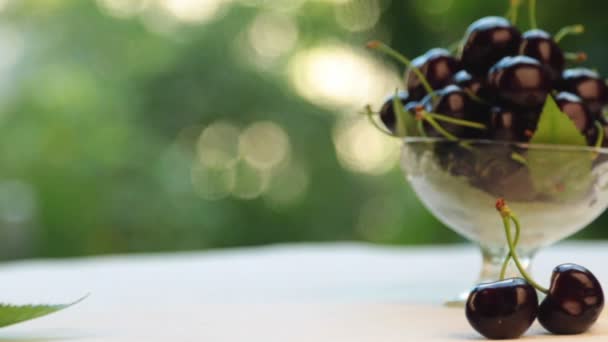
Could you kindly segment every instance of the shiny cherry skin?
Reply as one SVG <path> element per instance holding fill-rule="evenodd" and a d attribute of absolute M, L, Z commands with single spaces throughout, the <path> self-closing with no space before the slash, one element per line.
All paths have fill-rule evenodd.
<path fill-rule="evenodd" d="M 477 285 L 472 291 L 467 299 L 465 308 L 466 316 L 471 326 L 482 335 L 490 339 L 511 339 L 520 337 L 528 330 L 537 316 L 538 306 L 538 297 L 535 289 L 522 278 L 513 278 L 496 282 Z"/>
<path fill-rule="evenodd" d="M 422 101 L 426 111 L 464 120 L 485 123 L 486 114 L 480 111 L 479 107 L 462 88 L 454 85 L 449 86 L 436 92 L 437 99 L 433 100 L 431 95 L 427 95 Z M 438 121 L 439 124 L 448 132 L 460 138 L 467 139 L 479 138 L 483 131 L 470 128 L 455 124 Z M 444 137 L 428 123 L 425 123 L 425 131 L 429 136 L 436 137 Z"/>
<path fill-rule="evenodd" d="M 435 48 L 430 50 L 423 55 L 414 59 L 411 64 L 418 68 L 425 77 L 433 90 L 441 89 L 450 84 L 453 76 L 459 69 L 459 63 L 446 49 Z M 406 86 L 412 100 L 421 100 L 427 93 L 417 74 L 409 68 L 406 73 Z"/>
<path fill-rule="evenodd" d="M 530 109 L 537 109 L 543 106 L 552 87 L 549 75 L 545 68 L 536 60 L 530 57 L 524 56 L 518 56 L 514 57 L 506 57 L 502 59 L 492 67 L 488 74 L 488 83 L 490 90 L 498 103 L 504 105 Z"/>
<path fill-rule="evenodd" d="M 461 70 L 454 75 L 452 82 L 463 89 L 468 91 L 472 94 L 479 96 L 483 89 L 485 85 L 485 78 L 475 77 L 465 70 Z"/>
<path fill-rule="evenodd" d="M 492 99 L 491 93 L 489 91 L 487 84 L 486 77 L 480 77 L 474 76 L 465 70 L 462 70 L 457 73 L 454 76 L 452 83 L 460 87 L 468 93 L 475 102 L 477 102 L 479 109 L 488 112 L 490 108 L 490 106 L 486 100 Z"/>
<path fill-rule="evenodd" d="M 379 112 L 379 115 L 381 120 L 385 126 L 390 132 L 395 133 L 396 127 L 396 114 L 394 110 L 393 100 L 396 95 L 402 104 L 402 105 L 406 105 L 410 100 L 409 94 L 404 91 L 400 91 L 395 95 L 388 96 Z"/>
<path fill-rule="evenodd" d="M 522 40 L 521 33 L 507 19 L 500 17 L 485 17 L 476 21 L 469 26 L 465 34 L 464 43 L 461 58 L 461 62 L 464 69 L 477 76 L 484 76 L 491 67 L 503 57 L 517 55 Z"/>
<path fill-rule="evenodd" d="M 583 267 L 575 264 L 563 264 L 558 266 L 553 270 L 549 292 L 539 307 L 538 319 L 541 325 L 550 332 L 557 334 L 578 334 L 587 331 L 597 320 L 604 306 L 604 296 L 602 288 L 598 280 L 590 271 Z"/>
<path fill-rule="evenodd" d="M 566 69 L 562 74 L 562 81 L 558 84 L 558 88 L 561 90 L 573 93 L 579 96 L 586 103 L 593 114 L 598 116 L 601 115 L 602 110 L 605 105 L 608 104 L 608 87 L 603 79 L 594 71 L 584 68 L 576 68 L 572 69 Z"/>
<path fill-rule="evenodd" d="M 555 97 L 556 102 L 563 113 L 564 113 L 573 121 L 579 131 L 583 134 L 587 134 L 594 126 L 594 119 L 590 111 L 581 98 L 574 94 L 566 92 L 560 92 Z"/>
<path fill-rule="evenodd" d="M 490 124 L 487 133 L 487 138 L 491 140 L 514 142 L 529 142 L 536 130 L 540 114 L 538 111 L 525 110 L 519 109 L 510 109 L 502 107 L 493 107 L 490 112 Z"/>
<path fill-rule="evenodd" d="M 537 60 L 542 64 L 548 68 L 550 79 L 554 82 L 560 78 L 565 66 L 565 58 L 562 50 L 553 39 L 551 35 L 542 30 L 535 29 L 526 32 L 522 35 L 523 39 L 520 48 L 520 54 L 531 57 Z"/>

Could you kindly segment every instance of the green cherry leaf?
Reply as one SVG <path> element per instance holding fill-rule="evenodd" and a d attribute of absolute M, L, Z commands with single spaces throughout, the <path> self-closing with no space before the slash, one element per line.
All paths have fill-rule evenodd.
<path fill-rule="evenodd" d="M 416 121 L 411 114 L 404 110 L 404 106 L 401 101 L 398 95 L 398 89 L 393 98 L 393 107 L 396 118 L 396 135 L 399 137 L 414 136 L 416 131 Z"/>
<path fill-rule="evenodd" d="M 538 194 L 542 194 L 544 197 L 559 200 L 571 200 L 587 196 L 594 183 L 594 176 L 591 171 L 592 167 L 592 153 L 586 153 L 576 150 L 558 150 L 536 149 L 532 148 L 527 151 L 527 163 L 535 190 Z"/>
<path fill-rule="evenodd" d="M 566 114 L 562 112 L 552 96 L 548 95 L 538 123 L 537 129 L 530 142 L 534 144 L 556 144 L 580 146 L 586 146 L 586 138 L 579 132 L 574 123 Z"/>
<path fill-rule="evenodd" d="M 88 295 L 76 301 L 68 304 L 50 305 L 13 305 L 0 303 L 0 328 L 30 320 L 51 314 L 67 308 L 79 303 L 88 297 Z"/>
<path fill-rule="evenodd" d="M 527 163 L 535 189 L 541 195 L 558 200 L 564 200 L 587 194 L 593 182 L 591 170 L 592 166 L 592 154 L 574 150 L 567 150 L 532 148 L 526 152 Z M 555 144 L 579 146 L 587 146 L 585 137 L 579 132 L 575 125 L 566 114 L 561 111 L 552 96 L 548 96 L 540 118 L 537 130 L 530 142 L 534 144 Z"/>

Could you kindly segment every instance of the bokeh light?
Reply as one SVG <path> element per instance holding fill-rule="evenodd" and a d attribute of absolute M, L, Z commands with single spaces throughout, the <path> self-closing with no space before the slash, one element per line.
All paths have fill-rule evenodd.
<path fill-rule="evenodd" d="M 0 11 L 2 11 L 6 9 L 7 9 L 10 4 L 10 1 L 12 0 L 0 0 Z"/>
<path fill-rule="evenodd" d="M 351 118 L 344 118 L 338 122 L 334 130 L 333 136 L 338 158 L 342 166 L 351 171 L 378 175 L 388 172 L 397 162 L 399 153 L 400 141 L 385 136 L 379 132 L 366 120 L 362 118 L 355 119 Z"/>
<path fill-rule="evenodd" d="M 339 5 L 340 4 L 345 4 L 350 2 L 354 0 L 312 0 L 315 1 L 330 3 Z"/>
<path fill-rule="evenodd" d="M 303 200 L 310 185 L 310 175 L 305 164 L 298 161 L 293 161 L 278 170 L 274 173 L 269 182 L 269 188 L 264 195 L 264 199 L 268 202 L 269 206 L 278 209 L 294 205 Z"/>
<path fill-rule="evenodd" d="M 270 58 L 276 58 L 288 52 L 295 47 L 298 39 L 298 29 L 294 20 L 286 15 L 281 15 L 274 13 L 261 12 L 252 22 L 248 31 L 249 42 L 254 51 L 260 56 Z"/>
<path fill-rule="evenodd" d="M 197 195 L 206 200 L 218 200 L 230 195 L 234 188 L 236 183 L 236 174 L 234 165 L 225 169 L 210 168 L 195 162 L 191 170 L 191 179 L 192 185 Z"/>
<path fill-rule="evenodd" d="M 355 32 L 368 30 L 374 27 L 379 21 L 381 14 L 381 8 L 379 0 L 353 0 L 336 6 L 335 13 L 338 24 L 349 31 Z"/>
<path fill-rule="evenodd" d="M 240 199 L 251 200 L 256 198 L 263 194 L 266 189 L 268 184 L 269 174 L 267 171 L 254 168 L 246 163 L 240 162 L 234 167 L 235 179 L 235 183 L 231 191 L 234 196 L 235 197 Z"/>
<path fill-rule="evenodd" d="M 165 9 L 177 19 L 184 22 L 195 23 L 201 23 L 209 20 L 215 17 L 219 12 L 223 4 L 224 0 L 161 0 Z"/>
<path fill-rule="evenodd" d="M 23 54 L 25 48 L 23 34 L 14 28 L 4 25 L 0 27 L 0 48 L 3 52 L 3 57 L 0 62 L 0 72 L 6 71 L 12 69 L 19 61 Z"/>
<path fill-rule="evenodd" d="M 368 104 L 378 105 L 382 98 L 388 93 L 392 93 L 400 82 L 397 73 L 366 54 L 340 44 L 327 44 L 327 45 L 302 51 L 295 55 L 290 66 L 290 74 L 292 82 L 297 92 L 313 103 L 330 108 L 342 107 L 351 110 L 357 110 Z"/>
<path fill-rule="evenodd" d="M 290 149 L 289 137 L 283 128 L 272 122 L 266 121 L 253 123 L 244 130 L 239 139 L 239 150 L 242 157 L 252 166 L 259 169 L 264 170 L 270 169 L 280 164 L 289 157 Z"/>
<path fill-rule="evenodd" d="M 197 144 L 197 154 L 199 162 L 204 166 L 208 168 L 219 169 L 226 169 L 231 167 L 238 161 L 239 155 L 239 139 L 240 131 L 238 127 L 231 123 L 223 121 L 218 121 L 211 124 L 204 129 L 201 134 Z"/>

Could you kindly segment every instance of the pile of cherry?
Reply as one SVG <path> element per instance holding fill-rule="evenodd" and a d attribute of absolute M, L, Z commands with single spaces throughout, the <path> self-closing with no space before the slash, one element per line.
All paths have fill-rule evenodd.
<path fill-rule="evenodd" d="M 552 97 L 557 105 L 591 146 L 608 147 L 608 139 L 603 139 L 608 131 L 608 124 L 603 113 L 608 103 L 608 86 L 596 71 L 585 68 L 565 68 L 568 61 L 579 63 L 587 59 L 585 53 L 564 53 L 557 43 L 567 34 L 583 32 L 580 25 L 567 27 L 554 36 L 535 28 L 522 34 L 509 20 L 501 17 L 485 17 L 474 22 L 467 30 L 456 57 L 447 50 L 436 48 L 411 61 L 382 43 L 375 41 L 369 43 L 367 47 L 382 51 L 406 64 L 406 91 L 399 92 L 388 98 L 377 114 L 390 134 L 396 136 L 413 134 L 401 115 L 414 118 L 417 123 L 414 135 L 444 138 L 454 141 L 465 139 L 483 139 L 511 142 L 529 142 L 533 139 L 546 101 Z M 516 251 L 520 229 L 519 222 L 502 199 L 495 204 L 502 217 L 509 252 L 504 261 L 500 281 L 476 285 L 466 303 L 466 316 L 472 327 L 487 338 L 498 339 L 517 338 L 526 332 L 536 318 L 545 329 L 556 334 L 577 334 L 587 331 L 597 320 L 604 306 L 604 295 L 600 284 L 594 275 L 584 267 L 573 264 L 561 264 L 554 269 L 548 290 L 535 282 L 522 266 Z M 454 168 L 450 164 L 467 162 L 469 151 L 463 148 L 461 154 L 446 156 L 441 166 L 473 178 L 471 168 Z M 503 196 L 506 189 L 511 187 L 494 188 L 497 177 L 493 177 L 482 185 L 489 192 Z M 505 271 L 512 260 L 522 277 L 505 279 Z M 514 165 L 505 171 L 509 173 L 524 166 L 514 160 Z M 537 290 L 545 295 L 540 305 Z M 515 236 L 511 231 L 511 224 L 515 225 Z M 367 115 L 375 114 L 368 108 Z"/>
<path fill-rule="evenodd" d="M 604 296 L 602 288 L 596 277 L 584 267 L 574 264 L 561 264 L 553 270 L 549 289 L 544 288 L 532 279 L 522 266 L 516 251 L 518 236 L 521 228 L 516 216 L 511 211 L 503 199 L 499 199 L 495 205 L 502 217 L 509 249 L 509 253 L 504 262 L 499 281 L 477 285 L 471 292 L 466 303 L 466 317 L 473 328 L 485 337 L 493 339 L 507 339 L 519 337 L 527 331 L 537 317 L 544 329 L 556 334 L 579 334 L 585 332 L 596 322 L 604 306 Z M 523 278 L 504 279 L 506 267 L 512 258 Z M 547 295 L 539 306 L 538 302 L 537 290 Z M 515 223 L 516 231 L 514 238 L 511 232 L 511 223 Z"/>
<path fill-rule="evenodd" d="M 386 128 L 393 134 L 397 134 L 397 122 L 392 98 L 397 95 L 406 110 L 414 115 L 421 110 L 430 113 L 436 113 L 465 122 L 479 123 L 482 128 L 448 122 L 441 124 L 442 132 L 425 122 L 419 134 L 431 137 L 446 137 L 446 133 L 460 139 L 483 139 L 518 142 L 528 142 L 533 137 L 547 96 L 552 95 L 563 112 L 573 121 L 580 133 L 584 135 L 589 145 L 603 145 L 603 141 L 598 143 L 598 128 L 607 125 L 602 112 L 608 101 L 608 88 L 604 79 L 595 71 L 585 68 L 564 69 L 568 60 L 579 63 L 586 59 L 585 53 L 564 53 L 556 42 L 569 33 L 580 33 L 583 28 L 579 25 L 570 27 L 555 37 L 542 30 L 534 29 L 522 33 L 506 19 L 501 17 L 485 17 L 474 22 L 467 30 L 461 45 L 459 56 L 453 56 L 447 49 L 435 48 L 410 61 L 402 55 L 400 60 L 410 66 L 406 72 L 406 90 L 392 96 L 387 100 L 379 112 L 380 117 Z M 381 50 L 390 48 L 378 42 L 371 42 L 368 47 Z M 394 50 L 388 54 L 398 54 Z"/>

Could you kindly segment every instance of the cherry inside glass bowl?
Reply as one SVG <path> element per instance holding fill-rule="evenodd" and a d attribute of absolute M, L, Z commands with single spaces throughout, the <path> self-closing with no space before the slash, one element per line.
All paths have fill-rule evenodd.
<path fill-rule="evenodd" d="M 608 205 L 608 149 L 558 145 L 545 145 L 478 140 L 470 141 L 452 141 L 428 138 L 405 138 L 402 150 L 401 165 L 407 179 L 423 204 L 444 224 L 481 247 L 483 262 L 478 282 L 493 281 L 498 279 L 501 264 L 507 253 L 506 239 L 500 217 L 495 208 L 496 198 L 504 197 L 510 208 L 518 215 L 522 228 L 518 251 L 527 268 L 538 249 L 561 240 L 582 229 L 601 214 Z M 465 300 L 468 293 L 463 293 L 452 303 L 456 304 Z"/>

